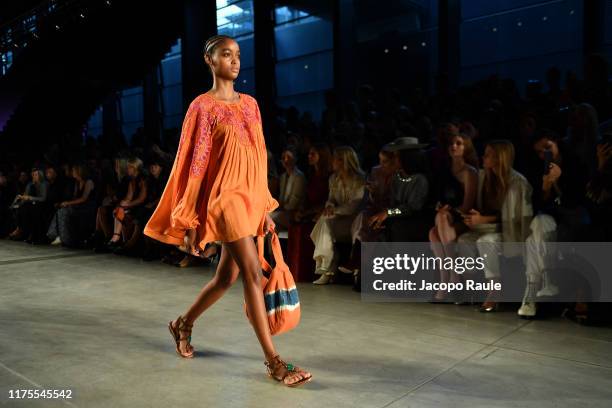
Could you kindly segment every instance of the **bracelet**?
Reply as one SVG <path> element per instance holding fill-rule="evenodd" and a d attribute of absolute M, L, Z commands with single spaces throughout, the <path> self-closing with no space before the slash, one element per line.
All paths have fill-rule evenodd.
<path fill-rule="evenodd" d="M 401 211 L 399 208 L 391 208 L 387 209 L 387 215 L 390 216 L 401 215 L 402 212 Z"/>

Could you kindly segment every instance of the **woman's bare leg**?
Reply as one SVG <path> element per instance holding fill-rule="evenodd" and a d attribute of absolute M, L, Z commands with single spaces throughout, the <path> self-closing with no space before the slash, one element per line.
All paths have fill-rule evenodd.
<path fill-rule="evenodd" d="M 261 268 L 256 247 L 252 237 L 247 237 L 224 244 L 222 253 L 229 252 L 241 271 L 247 310 L 251 319 L 257 337 L 262 347 L 266 360 L 271 361 L 277 355 L 270 332 L 261 285 Z M 289 383 L 293 383 L 305 378 L 310 377 L 310 373 L 301 369 L 287 375 L 286 379 Z M 276 360 L 273 369 L 273 375 L 282 378 L 287 374 L 287 369 Z"/>
<path fill-rule="evenodd" d="M 114 218 L 114 234 L 121 234 L 122 230 L 122 225 L 120 221 L 118 219 Z M 113 235 L 113 237 L 111 239 L 112 242 L 116 242 L 119 241 L 120 238 L 115 239 L 115 237 L 119 237 L 121 235 Z"/>
<path fill-rule="evenodd" d="M 186 313 L 182 315 L 186 322 L 191 324 L 208 308 L 223 296 L 226 291 L 231 287 L 236 280 L 239 274 L 239 268 L 227 251 L 223 250 L 217 267 L 215 275 L 202 289 L 194 302 L 189 308 Z M 186 344 L 186 340 L 182 340 L 179 346 L 182 352 L 188 352 Z M 176 320 L 172 325 L 176 327 Z"/>
<path fill-rule="evenodd" d="M 445 256 L 455 258 L 456 256 L 453 245 L 456 241 L 457 237 L 457 232 L 455 227 L 452 223 L 451 216 L 449 212 L 443 212 L 437 223 L 437 229 L 440 240 L 444 250 Z M 459 276 L 451 271 L 449 271 L 449 280 L 455 283 L 459 282 Z"/>
<path fill-rule="evenodd" d="M 252 237 L 245 237 L 233 242 L 229 242 L 224 244 L 227 250 L 221 253 L 228 252 L 241 271 L 244 290 L 244 294 L 247 310 L 252 320 L 256 335 L 263 349 L 266 359 L 270 359 L 277 354 L 273 344 L 270 332 L 261 285 L 261 266 L 255 244 Z"/>

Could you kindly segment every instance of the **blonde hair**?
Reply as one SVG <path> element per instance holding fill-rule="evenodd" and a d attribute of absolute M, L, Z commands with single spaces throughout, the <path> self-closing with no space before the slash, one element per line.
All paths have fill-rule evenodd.
<path fill-rule="evenodd" d="M 356 176 L 365 177 L 365 172 L 361 169 L 358 157 L 355 151 L 352 147 L 348 146 L 339 146 L 334 149 L 334 156 L 340 158 L 343 164 L 343 167 L 347 174 L 351 176 Z"/>
<path fill-rule="evenodd" d="M 494 140 L 485 144 L 494 151 L 496 158 L 495 168 L 492 170 L 488 169 L 485 171 L 484 186 L 484 190 L 485 194 L 492 194 L 494 201 L 501 209 L 501 204 L 509 187 L 510 175 L 513 165 L 515 154 L 514 146 L 509 140 Z"/>
<path fill-rule="evenodd" d="M 127 166 L 133 167 L 137 172 L 139 174 L 140 174 L 142 170 L 143 164 L 142 160 L 136 157 L 135 158 L 131 158 L 127 160 Z"/>

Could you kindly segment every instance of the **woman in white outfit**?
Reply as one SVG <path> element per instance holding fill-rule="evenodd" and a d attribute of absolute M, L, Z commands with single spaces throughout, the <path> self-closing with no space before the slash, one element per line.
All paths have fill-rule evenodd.
<path fill-rule="evenodd" d="M 361 168 L 356 152 L 350 146 L 338 146 L 334 151 L 332 163 L 334 173 L 329 178 L 329 196 L 322 214 L 317 221 L 310 235 L 315 247 L 313 258 L 316 264 L 315 273 L 321 276 L 312 283 L 319 284 L 327 284 L 335 273 L 337 257 L 335 257 L 334 244 L 337 241 L 351 242 L 351 226 L 358 213 L 365 189 L 365 174 Z"/>
<path fill-rule="evenodd" d="M 497 282 L 501 280 L 499 261 L 501 255 L 508 257 L 524 255 L 518 246 L 511 243 L 524 242 L 529 233 L 529 224 L 533 216 L 533 212 L 531 200 L 532 188 L 526 178 L 512 168 L 514 159 L 514 148 L 511 142 L 506 140 L 490 141 L 486 146 L 483 158 L 483 170 L 479 170 L 479 176 L 476 209 L 472 209 L 464 217 L 465 223 L 471 230 L 458 237 L 459 249 L 464 251 L 471 246 L 465 244 L 474 244 L 479 256 L 484 258 L 484 273 L 487 280 Z M 480 307 L 480 312 L 491 312 L 497 310 L 497 303 L 495 299 L 495 292 L 491 291 L 486 300 Z"/>

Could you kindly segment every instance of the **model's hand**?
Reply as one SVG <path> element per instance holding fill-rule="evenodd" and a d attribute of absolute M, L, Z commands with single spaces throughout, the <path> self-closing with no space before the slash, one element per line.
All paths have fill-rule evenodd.
<path fill-rule="evenodd" d="M 266 233 L 274 231 L 275 227 L 275 223 L 274 222 L 270 216 L 269 213 L 266 213 L 264 225 L 264 229 Z"/>
<path fill-rule="evenodd" d="M 129 200 L 122 200 L 119 204 L 119 206 L 124 207 L 128 207 L 129 205 Z"/>

